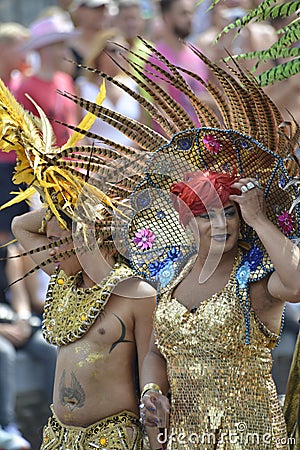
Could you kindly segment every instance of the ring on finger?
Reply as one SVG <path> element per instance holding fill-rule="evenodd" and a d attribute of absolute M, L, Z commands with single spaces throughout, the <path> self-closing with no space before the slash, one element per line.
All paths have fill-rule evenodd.
<path fill-rule="evenodd" d="M 254 189 L 256 187 L 254 183 L 251 181 L 247 183 L 246 186 L 248 190 Z"/>
<path fill-rule="evenodd" d="M 253 182 L 255 186 L 256 187 L 260 189 L 263 189 L 261 184 L 256 180 L 254 181 Z"/>
<path fill-rule="evenodd" d="M 248 187 L 245 185 L 244 184 L 241 188 L 241 192 L 244 193 L 248 191 Z"/>

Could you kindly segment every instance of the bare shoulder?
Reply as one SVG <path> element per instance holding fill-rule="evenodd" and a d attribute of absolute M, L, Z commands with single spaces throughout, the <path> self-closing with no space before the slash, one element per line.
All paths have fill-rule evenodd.
<path fill-rule="evenodd" d="M 143 280 L 138 278 L 133 277 L 122 281 L 118 284 L 114 291 L 114 294 L 127 298 L 137 299 L 148 298 L 155 298 L 156 294 L 156 291 L 150 284 Z"/>

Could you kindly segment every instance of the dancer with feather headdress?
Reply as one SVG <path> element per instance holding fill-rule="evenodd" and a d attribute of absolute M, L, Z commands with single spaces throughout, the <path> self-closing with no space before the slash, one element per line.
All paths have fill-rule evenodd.
<path fill-rule="evenodd" d="M 220 88 L 203 81 L 197 74 L 187 73 L 204 84 L 219 109 L 217 113 L 196 97 L 183 78 L 184 69 L 179 69 L 157 52 L 155 56 L 167 66 L 167 71 L 152 62 L 152 66 L 165 81 L 172 84 L 188 97 L 203 127 L 197 129 L 187 113 L 151 79 L 140 77 L 141 69 L 138 63 L 131 63 L 138 76 L 131 75 L 152 98 L 152 103 L 101 72 L 100 76 L 108 79 L 132 95 L 161 126 L 164 136 L 137 122 L 82 98 L 70 97 L 86 110 L 114 126 L 139 145 L 138 150 L 96 136 L 106 147 L 78 147 L 70 145 L 42 153 L 43 141 L 33 146 L 26 138 L 8 113 L 5 140 L 8 144 L 19 143 L 31 185 L 42 194 L 50 209 L 46 218 L 48 231 L 54 214 L 63 228 L 68 226 L 64 213 L 73 220 L 73 235 L 76 239 L 77 257 L 84 258 L 85 250 L 110 245 L 130 260 L 133 273 L 144 278 L 158 290 L 158 300 L 154 321 L 154 340 L 142 373 L 141 419 L 147 425 L 163 425 L 153 411 L 169 389 L 171 394 L 169 449 L 203 448 L 208 449 L 288 449 L 287 430 L 271 376 L 271 349 L 278 341 L 285 301 L 299 301 L 299 214 L 297 177 L 299 168 L 294 152 L 299 136 L 299 126 L 285 122 L 276 107 L 252 78 L 240 69 L 224 71 L 195 49 L 196 53 L 218 78 Z M 57 306 L 46 308 L 44 326 L 46 336 L 59 336 L 62 355 L 70 345 L 67 341 L 71 335 L 79 345 L 83 336 L 74 327 L 75 320 L 58 321 L 59 312 L 65 309 L 65 302 L 56 302 Z M 59 405 L 66 403 L 71 413 L 59 421 L 53 417 L 44 432 L 44 448 L 57 448 L 54 435 L 69 438 L 74 427 L 79 403 L 56 394 L 54 412 L 59 411 Z M 13 228 L 17 238 L 26 244 L 26 225 L 22 219 L 15 219 Z M 92 262 L 91 276 L 98 284 L 102 265 Z M 38 261 L 36 253 L 48 246 L 53 257 L 57 243 L 31 250 L 32 244 L 26 247 Z M 58 393 L 67 391 L 66 378 L 71 369 L 62 373 Z M 64 284 L 64 276 L 57 274 L 50 292 L 59 290 L 59 279 Z M 80 309 L 80 329 L 85 331 L 86 315 Z M 94 136 L 80 127 L 71 128 L 90 137 Z M 69 389 L 80 386 L 73 380 Z M 53 446 L 48 446 L 49 436 L 53 438 Z M 145 58 L 136 54 L 143 66 Z M 69 254 L 67 245 L 61 253 Z M 39 216 L 34 232 L 38 233 Z M 55 254 L 56 261 L 64 256 Z M 69 428 L 60 422 L 72 424 Z M 105 442 L 107 448 L 116 448 Z"/>

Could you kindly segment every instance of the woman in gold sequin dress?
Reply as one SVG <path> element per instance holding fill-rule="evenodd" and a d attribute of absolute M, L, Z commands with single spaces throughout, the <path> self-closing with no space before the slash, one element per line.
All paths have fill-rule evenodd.
<path fill-rule="evenodd" d="M 285 423 L 271 375 L 272 360 L 270 351 L 279 339 L 284 301 L 299 302 L 300 287 L 299 278 L 299 249 L 266 217 L 263 190 L 254 178 L 236 178 L 206 171 L 186 175 L 184 182 L 172 184 L 173 202 L 183 225 L 191 228 L 194 234 L 198 233 L 199 248 L 196 260 L 187 266 L 172 283 L 172 288 L 164 292 L 159 298 L 154 319 L 154 334 L 150 350 L 144 364 L 142 382 L 145 386 L 142 394 L 141 415 L 146 426 L 164 426 L 166 412 L 170 409 L 170 423 L 167 441 L 165 429 L 157 437 L 161 444 L 167 443 L 167 449 L 244 450 L 289 449 Z M 244 247 L 239 240 L 241 222 L 254 230 L 262 246 Z M 210 193 L 213 189 L 219 196 L 217 203 Z M 165 396 L 170 391 L 171 406 Z"/>

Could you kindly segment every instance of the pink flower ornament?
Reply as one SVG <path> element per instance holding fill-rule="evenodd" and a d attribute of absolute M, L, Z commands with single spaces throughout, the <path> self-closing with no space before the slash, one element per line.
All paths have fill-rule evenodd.
<path fill-rule="evenodd" d="M 294 229 L 292 216 L 287 211 L 283 211 L 278 217 L 278 224 L 284 234 L 288 236 L 293 230 Z"/>
<path fill-rule="evenodd" d="M 208 150 L 212 153 L 216 154 L 221 150 L 222 146 L 220 142 L 212 135 L 211 135 L 207 134 L 209 135 L 204 136 L 202 140 L 207 150 Z"/>
<path fill-rule="evenodd" d="M 137 247 L 143 251 L 146 250 L 150 249 L 153 245 L 153 241 L 155 240 L 156 236 L 152 231 L 147 228 L 143 228 L 136 232 L 133 241 L 137 246 Z"/>

